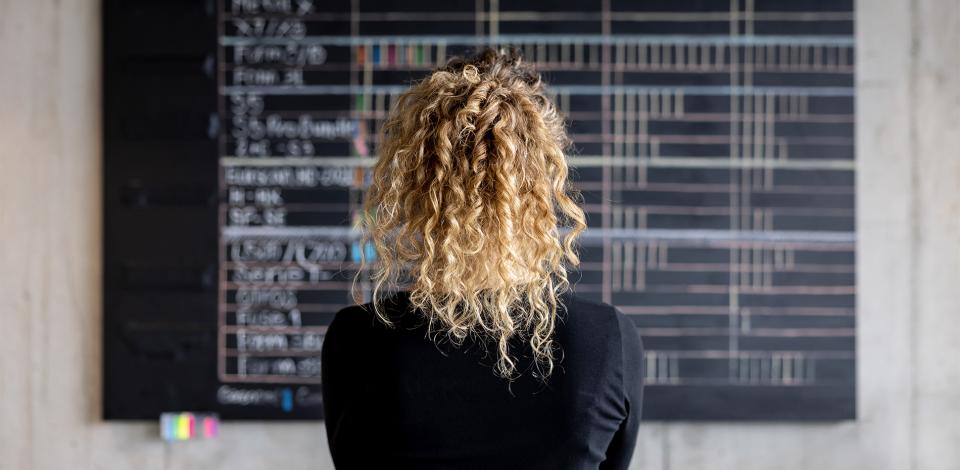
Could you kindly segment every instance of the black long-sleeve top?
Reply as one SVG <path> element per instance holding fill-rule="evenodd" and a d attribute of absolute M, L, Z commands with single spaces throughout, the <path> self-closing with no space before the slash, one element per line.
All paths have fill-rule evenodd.
<path fill-rule="evenodd" d="M 338 469 L 626 469 L 633 454 L 641 416 L 643 364 L 643 345 L 634 323 L 614 306 L 586 300 L 569 292 L 562 294 L 555 339 L 560 348 L 554 372 L 546 383 L 531 376 L 529 370 L 511 383 L 493 374 L 496 350 L 468 342 L 459 347 L 429 340 L 423 317 L 410 309 L 408 292 L 402 291 L 390 297 L 385 308 L 397 327 L 388 328 L 374 317 L 370 303 L 340 309 L 328 329 L 322 349 L 322 384 L 327 436 L 334 463 Z M 520 355 L 519 366 L 521 370 L 533 363 L 528 355 Z"/>

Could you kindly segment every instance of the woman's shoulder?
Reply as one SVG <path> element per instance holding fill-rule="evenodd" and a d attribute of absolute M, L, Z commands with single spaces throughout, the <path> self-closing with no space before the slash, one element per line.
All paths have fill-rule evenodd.
<path fill-rule="evenodd" d="M 369 329 L 377 324 L 372 301 L 360 304 L 354 304 L 345 306 L 336 311 L 328 327 L 327 335 L 350 331 L 360 329 Z"/>
<path fill-rule="evenodd" d="M 620 351 L 627 356 L 634 355 L 638 349 L 642 350 L 642 342 L 635 322 L 618 307 L 612 304 L 588 298 L 568 291 L 563 297 L 565 308 L 561 318 L 575 336 L 584 339 L 603 340 L 608 341 L 609 346 Z"/>
<path fill-rule="evenodd" d="M 339 328 L 357 325 L 365 322 L 373 317 L 371 304 L 366 303 L 364 304 L 353 304 L 341 307 L 334 315 L 329 326 L 330 329 Z"/>
<path fill-rule="evenodd" d="M 395 321 L 403 317 L 407 312 L 404 292 L 389 294 L 381 299 L 379 306 L 379 315 L 373 301 L 345 306 L 337 310 L 328 328 L 327 334 L 360 329 L 364 330 L 384 326 L 384 322 L 377 317 L 381 315 L 386 318 Z"/>
<path fill-rule="evenodd" d="M 561 296 L 564 308 L 561 312 L 562 320 L 567 321 L 577 321 L 603 327 L 619 330 L 625 321 L 630 322 L 629 318 L 617 307 L 609 303 L 593 299 L 568 291 Z"/>

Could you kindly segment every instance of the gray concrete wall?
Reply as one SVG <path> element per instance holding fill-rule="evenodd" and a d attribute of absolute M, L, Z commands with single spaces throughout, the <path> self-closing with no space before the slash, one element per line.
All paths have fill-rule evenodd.
<path fill-rule="evenodd" d="M 644 423 L 633 468 L 655 470 L 740 469 L 809 469 L 932 470 L 960 468 L 960 264 L 960 3 L 956 0 L 861 0 L 858 4 L 858 280 L 858 420 L 853 422 L 796 424 L 770 423 Z M 254 468 L 331 469 L 321 424 L 226 424 L 218 441 L 165 445 L 157 440 L 155 424 L 100 423 L 100 278 L 101 236 L 99 6 L 95 0 L 0 0 L 0 233 L 0 469 L 97 469 Z"/>

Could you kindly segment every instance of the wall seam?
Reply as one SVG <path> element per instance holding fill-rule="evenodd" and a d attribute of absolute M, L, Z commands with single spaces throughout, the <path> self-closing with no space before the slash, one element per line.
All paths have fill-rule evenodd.
<path fill-rule="evenodd" d="M 918 69 L 917 58 L 920 48 L 918 8 L 917 0 L 909 0 L 909 36 L 910 40 L 907 94 L 908 143 L 909 193 L 908 219 L 910 223 L 909 242 L 909 283 L 908 304 L 910 309 L 909 315 L 909 357 L 908 362 L 910 370 L 908 428 L 909 432 L 908 459 L 910 470 L 918 470 L 917 447 L 917 412 L 918 408 L 917 391 L 917 366 L 918 344 L 917 339 L 920 299 L 917 293 L 919 282 L 920 220 L 919 172 L 917 162 L 918 154 L 917 129 L 915 105 L 917 93 L 916 77 Z"/>

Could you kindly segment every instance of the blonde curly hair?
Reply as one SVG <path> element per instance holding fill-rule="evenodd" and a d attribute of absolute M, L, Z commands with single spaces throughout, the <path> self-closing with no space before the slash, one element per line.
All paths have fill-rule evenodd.
<path fill-rule="evenodd" d="M 487 47 L 471 57 L 455 56 L 400 95 L 379 132 L 378 158 L 360 216 L 361 248 L 372 244 L 377 258 L 370 270 L 372 301 L 379 320 L 391 325 L 381 306 L 387 292 L 408 283 L 410 303 L 424 313 L 434 342 L 441 334 L 458 346 L 469 337 L 497 346 L 496 374 L 509 380 L 519 373 L 511 342 L 521 338 L 533 355 L 533 375 L 545 379 L 553 372 L 555 357 L 554 333 L 560 294 L 570 288 L 567 269 L 580 264 L 574 242 L 586 226 L 584 211 L 576 203 L 582 199 L 569 182 L 565 150 L 573 144 L 566 133 L 564 118 L 546 94 L 544 80 L 513 48 L 496 50 Z M 356 280 L 369 264 L 365 249 L 361 249 L 361 267 L 352 287 L 357 300 Z"/>

